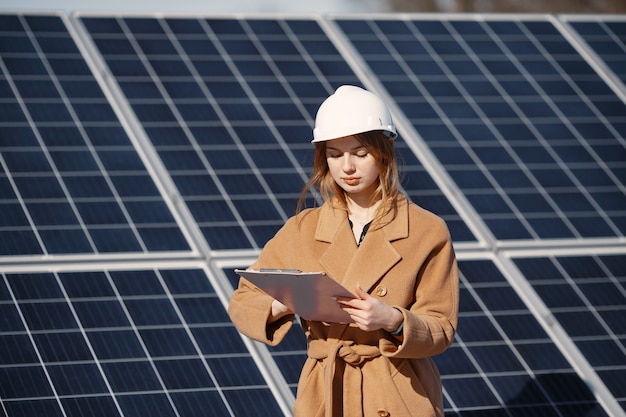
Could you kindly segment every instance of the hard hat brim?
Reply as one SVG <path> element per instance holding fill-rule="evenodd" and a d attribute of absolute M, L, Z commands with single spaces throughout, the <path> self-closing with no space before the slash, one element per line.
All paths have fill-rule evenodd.
<path fill-rule="evenodd" d="M 374 132 L 376 131 L 381 133 L 388 138 L 392 139 L 398 136 L 394 126 L 386 126 L 386 128 L 384 129 L 367 130 L 362 132 L 348 132 L 344 135 L 328 137 L 322 136 L 318 137 L 314 137 L 311 141 L 311 143 L 318 143 L 338 139 L 359 134 L 370 132 Z"/>

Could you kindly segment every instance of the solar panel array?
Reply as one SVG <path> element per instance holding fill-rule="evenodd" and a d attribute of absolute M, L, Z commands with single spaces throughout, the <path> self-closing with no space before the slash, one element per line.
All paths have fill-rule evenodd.
<path fill-rule="evenodd" d="M 306 346 L 301 332 L 291 331 L 283 345 L 269 349 L 239 336 L 224 310 L 237 279 L 232 269 L 249 265 L 265 242 L 291 214 L 312 165 L 310 137 L 317 106 L 340 84 L 356 84 L 375 91 L 389 102 L 401 135 L 397 143 L 406 195 L 446 219 L 456 246 L 461 273 L 461 306 L 458 337 L 448 352 L 435 358 L 442 373 L 446 416 L 626 416 L 626 319 L 626 91 L 624 73 L 626 18 L 615 16 L 534 16 L 514 15 L 218 16 L 0 13 L 0 274 L 0 347 L 0 398 L 5 416 L 112 416 L 289 415 Z"/>

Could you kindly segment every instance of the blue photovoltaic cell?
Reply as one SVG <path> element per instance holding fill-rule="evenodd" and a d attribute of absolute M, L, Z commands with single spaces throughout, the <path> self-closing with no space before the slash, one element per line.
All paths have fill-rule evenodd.
<path fill-rule="evenodd" d="M 0 256 L 164 251 L 169 250 L 190 250 L 189 246 L 141 160 L 59 16 L 3 16 L 4 25 L 0 25 L 0 76 L 2 109 L 0 119 L 0 150 L 2 157 L 0 176 L 3 188 L 0 211 L 8 214 L 0 224 Z"/>
<path fill-rule="evenodd" d="M 196 269 L 76 272 L 66 273 L 2 274 L 0 288 L 3 323 L 0 327 L 0 344 L 4 347 L 0 365 L 0 395 L 9 416 L 25 416 L 36 410 L 44 415 L 142 415 L 149 410 L 149 415 L 185 415 L 195 409 L 215 415 L 229 415 L 229 410 L 238 410 L 232 415 L 243 415 L 239 401 L 246 397 L 255 399 L 255 415 L 274 416 L 280 413 L 279 407 L 232 324 L 203 271 Z M 238 371 L 243 363 L 247 370 L 244 374 Z"/>
<path fill-rule="evenodd" d="M 550 22 L 546 20 L 396 19 L 338 19 L 337 23 L 453 178 L 497 239 L 522 239 L 624 237 L 626 228 L 624 180 L 626 149 L 624 143 L 626 106 Z M 603 181 L 602 185 L 588 182 L 591 175 Z"/>
<path fill-rule="evenodd" d="M 307 178 L 312 157 L 311 135 L 313 118 L 320 103 L 340 84 L 362 84 L 315 20 L 249 19 L 175 19 L 82 17 L 83 22 L 178 186 L 212 249 L 258 248 L 262 246 L 295 211 L 298 195 Z M 407 183 L 407 193 L 426 208 L 436 211 L 448 221 L 453 236 L 460 241 L 472 241 L 476 239 L 410 151 L 398 139 L 398 151 L 408 163 L 407 169 L 418 171 L 426 179 L 420 183 Z M 188 194 L 190 177 L 194 178 L 192 195 Z"/>

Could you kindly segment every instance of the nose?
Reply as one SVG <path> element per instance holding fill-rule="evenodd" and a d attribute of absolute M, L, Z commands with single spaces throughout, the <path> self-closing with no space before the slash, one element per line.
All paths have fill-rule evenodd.
<path fill-rule="evenodd" d="M 354 164 L 352 160 L 352 156 L 349 152 L 345 152 L 343 156 L 342 163 L 342 170 L 345 172 L 353 172 L 355 168 L 354 169 Z"/>

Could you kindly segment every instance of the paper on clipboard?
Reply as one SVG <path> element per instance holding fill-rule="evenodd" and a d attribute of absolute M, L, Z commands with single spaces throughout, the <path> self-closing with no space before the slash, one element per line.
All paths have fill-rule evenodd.
<path fill-rule="evenodd" d="M 339 307 L 334 297 L 344 297 L 353 298 L 357 297 L 340 284 L 322 272 L 306 272 L 287 270 L 266 270 L 256 271 L 235 269 L 236 273 L 250 281 L 265 292 L 284 304 L 301 317 L 308 320 L 343 323 L 352 322 L 348 314 Z"/>

